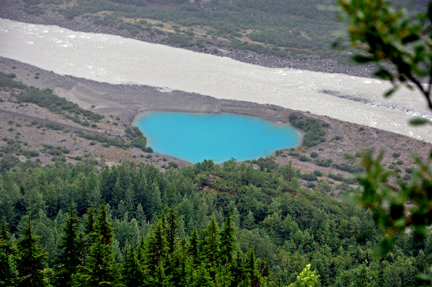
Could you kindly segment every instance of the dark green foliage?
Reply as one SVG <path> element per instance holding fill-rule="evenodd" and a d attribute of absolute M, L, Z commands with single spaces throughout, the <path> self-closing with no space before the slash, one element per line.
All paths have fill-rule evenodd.
<path fill-rule="evenodd" d="M 76 134 L 80 137 L 90 140 L 97 141 L 97 142 L 106 144 L 108 148 L 110 145 L 115 146 L 121 148 L 126 148 L 129 146 L 123 139 L 119 138 L 111 138 L 103 136 L 96 134 L 88 134 L 81 131 L 80 131 Z"/>
<path fill-rule="evenodd" d="M 125 129 L 125 130 L 127 138 L 129 138 L 131 142 L 131 145 L 136 147 L 146 152 L 148 152 L 150 153 L 154 151 L 149 147 L 146 147 L 146 139 L 138 127 L 132 127 L 132 129 L 129 127 Z"/>
<path fill-rule="evenodd" d="M 56 273 L 59 268 L 53 259 L 63 252 L 52 241 L 63 242 L 62 225 L 69 217 L 71 203 L 75 201 L 80 228 L 83 232 L 82 263 L 74 277 L 75 286 L 84 285 L 83 280 L 88 279 L 94 282 L 100 280 L 93 267 L 96 263 L 109 275 L 107 281 L 135 284 L 133 279 L 143 276 L 147 286 L 161 282 L 169 282 L 177 286 L 223 283 L 248 286 L 250 278 L 256 276 L 270 286 L 280 279 L 284 285 L 294 282 L 307 263 L 311 263 L 312 270 L 317 270 L 322 286 L 334 286 L 337 279 L 347 270 L 356 271 L 365 259 L 370 260 L 371 249 L 381 238 L 380 231 L 375 229 L 368 213 L 349 204 L 338 202 L 319 192 L 310 192 L 301 188 L 298 180 L 299 173 L 291 164 L 281 168 L 271 169 L 270 159 L 266 159 L 267 167 L 255 169 L 249 165 L 229 160 L 222 168 L 211 161 L 206 161 L 194 166 L 162 173 L 153 166 L 128 163 L 100 169 L 80 162 L 75 165 L 63 163 L 41 167 L 19 165 L 0 175 L 0 210 L 16 235 L 28 211 L 35 221 L 38 235 L 42 236 L 40 242 L 49 253 L 47 261 Z M 427 258 L 432 250 L 416 244 L 409 234 L 402 234 L 396 243 L 402 251 L 394 254 L 395 258 L 409 262 L 414 250 L 423 249 Z M 109 229 L 105 222 L 103 229 L 109 240 L 102 240 L 100 229 L 101 211 L 97 216 L 90 205 L 97 204 L 106 201 L 106 217 L 113 223 Z M 243 273 L 252 246 L 255 251 L 257 272 Z M 396 266 L 395 260 L 388 263 L 373 263 L 370 268 L 374 273 L 388 265 Z M 351 192 L 348 186 L 339 184 L 329 186 L 340 192 Z M 264 260 L 268 263 L 271 277 L 264 277 Z M 165 213 L 165 218 L 160 216 L 164 206 L 170 206 Z M 230 228 L 227 223 L 228 211 L 233 222 Z M 137 276 L 129 277 L 125 269 L 130 269 Z M 321 181 L 314 181 L 317 191 L 322 185 Z M 415 272 L 404 277 L 414 279 Z M 131 255 L 133 246 L 136 259 Z M 116 280 L 121 272 L 123 279 Z M 205 229 L 205 235 L 197 229 Z M 415 263 L 407 263 L 408 269 Z"/>
<path fill-rule="evenodd" d="M 221 255 L 220 250 L 220 237 L 218 224 L 216 223 L 215 216 L 212 216 L 209 224 L 206 229 L 202 231 L 206 236 L 202 242 L 201 251 L 201 259 L 203 263 L 206 267 L 210 274 L 212 278 L 215 278 L 217 264 Z"/>
<path fill-rule="evenodd" d="M 235 245 L 236 240 L 235 235 L 235 228 L 233 225 L 232 217 L 230 212 L 228 212 L 228 214 L 225 220 L 222 230 L 220 234 L 220 254 L 219 256 L 221 260 L 222 264 L 227 264 L 233 261 L 233 255 L 236 248 Z"/>
<path fill-rule="evenodd" d="M 338 174 L 334 175 L 336 174 L 329 173 L 328 176 L 329 178 L 340 181 L 350 184 L 354 184 L 356 182 L 354 178 L 346 178 L 342 175 L 338 173 Z"/>
<path fill-rule="evenodd" d="M 299 177 L 304 180 L 309 181 L 317 181 L 317 176 L 313 173 L 309 173 L 311 174 L 301 174 Z"/>
<path fill-rule="evenodd" d="M 18 273 L 16 264 L 15 259 L 12 255 L 8 255 L 1 246 L 5 243 L 0 239 L 0 267 L 1 265 L 0 272 L 0 286 L 3 287 L 10 287 L 17 286 L 17 281 Z"/>
<path fill-rule="evenodd" d="M 59 97 L 53 94 L 51 90 L 41 90 L 37 88 L 31 87 L 25 87 L 25 90 L 15 97 L 18 103 L 26 102 L 27 103 L 33 103 L 41 107 L 48 108 L 50 111 L 60 113 L 64 111 L 72 114 L 80 114 L 86 117 L 96 121 L 102 119 L 104 116 L 81 108 L 76 104 L 69 101 L 64 98 Z"/>
<path fill-rule="evenodd" d="M 148 261 L 145 263 L 150 267 L 151 273 L 155 272 L 157 268 L 159 268 L 158 272 L 162 272 L 165 268 L 164 267 L 165 259 L 167 258 L 169 249 L 167 240 L 165 232 L 166 226 L 165 227 L 163 221 L 164 220 L 160 219 L 157 224 L 156 228 L 152 232 L 149 239 L 148 244 L 147 250 L 148 254 Z"/>
<path fill-rule="evenodd" d="M 122 273 L 124 285 L 126 287 L 135 287 L 144 286 L 147 278 L 147 270 L 138 259 L 136 255 L 135 251 L 132 244 L 129 249 L 125 252 L 125 256 L 124 260 Z"/>
<path fill-rule="evenodd" d="M 55 123 L 46 123 L 45 126 L 50 129 L 55 130 L 62 130 L 65 128 L 59 124 Z"/>
<path fill-rule="evenodd" d="M 118 265 L 113 263 L 113 256 L 111 247 L 113 238 L 113 229 L 107 218 L 106 205 L 101 205 L 94 227 L 93 235 L 91 235 L 92 241 L 89 249 L 89 253 L 86 257 L 86 261 L 84 265 L 79 267 L 78 272 L 72 276 L 72 286 L 122 286 L 120 270 Z"/>
<path fill-rule="evenodd" d="M 35 235 L 32 223 L 29 217 L 27 224 L 23 229 L 20 240 L 18 242 L 18 254 L 17 265 L 19 273 L 19 282 L 18 286 L 27 287 L 39 287 L 48 286 L 44 273 L 44 269 L 47 267 L 45 261 L 47 258 L 47 253 L 44 252 L 39 244 L 40 237 Z"/>
<path fill-rule="evenodd" d="M 303 145 L 307 147 L 312 147 L 317 145 L 322 142 L 325 142 L 325 138 L 326 132 L 321 128 L 323 127 L 317 120 L 313 119 L 309 119 L 305 120 L 299 119 L 297 115 L 291 114 L 289 118 L 290 123 L 304 132 Z"/>
<path fill-rule="evenodd" d="M 11 236 L 8 229 L 4 218 L 3 217 L 0 233 L 0 285 L 2 287 L 17 286 L 18 278 L 18 273 L 16 263 L 16 250 L 12 243 Z"/>
<path fill-rule="evenodd" d="M 332 160 L 330 159 L 325 159 L 327 160 L 322 159 L 321 161 L 321 159 L 317 159 L 316 161 L 316 165 L 324 167 L 330 167 L 331 163 L 332 165 Z"/>
<path fill-rule="evenodd" d="M 1 73 L 0 71 L 0 87 L 3 88 L 15 89 L 19 89 L 21 90 L 26 88 L 26 85 L 23 84 L 12 79 L 15 78 L 15 74 L 9 74 Z"/>
<path fill-rule="evenodd" d="M 70 153 L 70 151 L 64 147 L 59 147 L 61 146 L 55 147 L 51 145 L 44 145 L 44 147 L 41 151 L 41 152 L 46 153 L 50 155 L 59 156 Z"/>
<path fill-rule="evenodd" d="M 68 216 L 65 220 L 63 228 L 63 234 L 62 241 L 57 245 L 61 253 L 56 257 L 55 262 L 57 266 L 55 282 L 57 286 L 71 286 L 72 275 L 76 273 L 78 267 L 81 263 L 83 248 L 83 237 L 80 233 L 79 227 L 80 221 L 76 214 L 75 208 L 74 204 L 71 204 Z"/>
<path fill-rule="evenodd" d="M 352 173 L 356 173 L 363 172 L 365 171 L 364 167 L 360 166 L 357 166 L 349 164 L 344 163 L 340 164 L 333 163 L 332 166 L 333 167 L 340 170 L 345 171 Z"/>
<path fill-rule="evenodd" d="M 323 173 L 320 171 L 319 170 L 315 170 L 314 173 L 315 175 L 321 177 L 319 176 L 323 176 Z"/>
<path fill-rule="evenodd" d="M 16 156 L 10 155 L 6 155 L 8 156 L 3 156 L 0 160 L 0 173 L 7 171 L 16 166 L 20 161 Z M 1 151 L 4 152 L 4 150 Z"/>
<path fill-rule="evenodd" d="M 311 159 L 304 155 L 302 155 L 299 157 L 300 161 L 306 162 L 307 161 L 311 161 Z"/>

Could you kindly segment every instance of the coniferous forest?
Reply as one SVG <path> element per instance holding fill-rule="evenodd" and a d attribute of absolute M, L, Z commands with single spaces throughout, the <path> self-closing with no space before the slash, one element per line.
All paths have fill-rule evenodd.
<path fill-rule="evenodd" d="M 393 252 L 379 261 L 372 258 L 372 250 L 384 235 L 374 225 L 369 212 L 357 206 L 339 202 L 319 192 L 311 192 L 300 188 L 297 170 L 290 165 L 278 167 L 269 159 L 260 159 L 259 167 L 231 160 L 220 166 L 208 160 L 176 171 L 172 169 L 164 173 L 153 166 L 129 163 L 108 167 L 89 158 L 75 165 L 60 162 L 42 167 L 32 162 L 5 165 L 0 177 L 0 213 L 4 217 L 0 233 L 0 286 L 289 286 L 303 286 L 296 283 L 305 276 L 315 276 L 319 286 L 423 286 L 415 277 L 432 262 L 432 236 L 419 243 L 408 233 L 398 235 Z"/>

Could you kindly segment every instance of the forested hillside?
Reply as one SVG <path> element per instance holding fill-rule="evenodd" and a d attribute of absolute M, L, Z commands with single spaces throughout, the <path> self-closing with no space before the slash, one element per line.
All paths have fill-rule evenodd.
<path fill-rule="evenodd" d="M 209 286 L 228 276 L 232 286 L 237 286 L 241 280 L 254 277 L 284 285 L 293 282 L 307 264 L 320 275 L 321 286 L 359 286 L 360 282 L 368 282 L 369 286 L 418 286 L 415 276 L 429 265 L 432 259 L 431 237 L 419 244 L 408 234 L 399 235 L 393 252 L 381 261 L 374 261 L 371 256 L 372 250 L 383 234 L 375 228 L 368 212 L 358 207 L 336 201 L 323 194 L 306 191 L 299 187 L 295 169 L 277 168 L 272 165 L 256 170 L 250 165 L 228 161 L 221 167 L 210 161 L 163 173 L 151 165 L 137 165 L 130 163 L 99 169 L 89 160 L 76 165 L 61 163 L 40 167 L 27 163 L 21 163 L 0 175 L 0 213 L 5 219 L 19 249 L 29 229 L 29 219 L 46 255 L 44 274 L 54 280 L 65 263 L 56 259 L 64 253 L 64 231 L 74 214 L 69 209 L 74 203 L 76 231 L 91 249 L 83 256 L 80 252 L 76 283 L 91 273 L 93 248 L 103 248 L 90 239 L 98 229 L 88 231 L 92 206 L 95 214 L 100 203 L 107 202 L 97 216 L 96 225 L 105 222 L 105 210 L 113 231 L 105 243 L 107 268 L 113 268 L 121 273 L 120 265 L 129 268 L 138 260 L 141 267 L 136 270 L 152 286 L 152 280 L 164 280 L 162 286 L 185 286 L 186 281 L 201 287 L 199 280 L 207 280 Z M 226 250 L 228 214 L 231 214 L 232 224 L 229 241 L 234 244 L 231 262 L 221 255 Z M 156 240 L 166 241 L 157 258 L 151 256 Z M 123 271 L 123 282 L 132 277 L 130 272 Z M 212 251 L 218 254 L 214 259 L 208 259 Z M 256 269 L 250 267 L 254 257 Z M 20 251 L 17 260 L 25 254 Z M 111 231 L 107 222 L 104 227 Z M 2 246 L 3 254 L 8 251 Z"/>

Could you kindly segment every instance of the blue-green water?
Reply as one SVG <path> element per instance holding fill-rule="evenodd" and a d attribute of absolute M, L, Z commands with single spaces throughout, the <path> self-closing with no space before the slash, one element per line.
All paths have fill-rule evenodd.
<path fill-rule="evenodd" d="M 277 125 L 273 123 L 259 118 L 232 114 L 199 114 L 164 112 L 151 112 L 137 119 L 135 123 L 148 139 L 148 143 L 156 152 L 170 155 L 193 163 L 200 162 L 208 158 L 220 163 L 233 158 L 237 160 L 248 160 L 272 154 L 275 150 L 298 146 L 301 140 L 301 134 L 293 128 L 287 125 Z"/>

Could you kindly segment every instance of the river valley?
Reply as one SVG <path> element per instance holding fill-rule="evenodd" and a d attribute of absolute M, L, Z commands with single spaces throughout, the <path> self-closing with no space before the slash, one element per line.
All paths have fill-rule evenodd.
<path fill-rule="evenodd" d="M 55 26 L 36 25 L 0 19 L 0 37 L 3 43 L 0 47 L 0 56 L 29 64 L 62 75 L 69 75 L 112 84 L 132 84 L 152 86 L 164 93 L 171 93 L 176 90 L 210 96 L 214 98 L 253 102 L 261 104 L 271 104 L 290 109 L 308 112 L 398 133 L 432 142 L 432 136 L 427 128 L 415 128 L 408 126 L 407 120 L 413 116 L 431 117 L 420 94 L 406 89 L 400 91 L 389 100 L 384 100 L 382 94 L 389 88 L 388 84 L 375 79 L 290 69 L 274 69 L 243 63 L 227 58 L 210 55 L 109 35 L 78 32 Z"/>

